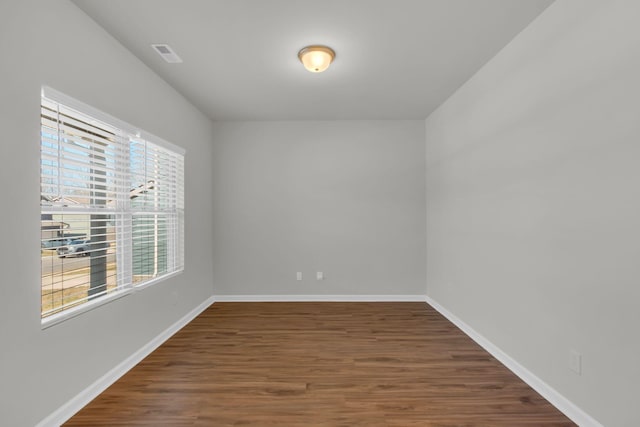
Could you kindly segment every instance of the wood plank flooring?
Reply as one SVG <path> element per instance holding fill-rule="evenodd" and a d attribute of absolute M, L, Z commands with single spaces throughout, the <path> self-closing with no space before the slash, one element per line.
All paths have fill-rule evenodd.
<path fill-rule="evenodd" d="M 67 422 L 66 426 L 401 426 L 575 426 L 572 422 L 433 309 L 424 303 L 216 303 L 194 320 Z"/>

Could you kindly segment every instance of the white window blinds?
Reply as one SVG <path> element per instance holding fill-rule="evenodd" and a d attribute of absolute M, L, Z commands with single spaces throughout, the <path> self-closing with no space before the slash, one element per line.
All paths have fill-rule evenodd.
<path fill-rule="evenodd" d="M 73 100 L 74 108 L 44 95 L 41 102 L 41 214 L 42 314 L 44 318 L 167 275 L 182 270 L 184 265 L 184 159 L 183 152 L 164 142 L 157 144 L 132 132 L 130 126 Z"/>
<path fill-rule="evenodd" d="M 183 182 L 184 169 L 182 156 L 147 141 L 132 139 L 130 143 L 130 186 L 131 190 L 130 201 L 130 208 L 132 215 L 132 258 L 134 270 L 134 283 L 182 268 L 184 256 L 182 240 L 177 238 L 183 234 L 182 218 L 184 209 Z"/>

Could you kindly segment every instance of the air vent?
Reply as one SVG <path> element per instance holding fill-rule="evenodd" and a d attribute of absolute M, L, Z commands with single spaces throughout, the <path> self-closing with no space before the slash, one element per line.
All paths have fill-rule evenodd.
<path fill-rule="evenodd" d="M 151 44 L 152 48 L 168 63 L 183 63 L 182 59 L 173 51 L 171 47 L 165 44 Z"/>

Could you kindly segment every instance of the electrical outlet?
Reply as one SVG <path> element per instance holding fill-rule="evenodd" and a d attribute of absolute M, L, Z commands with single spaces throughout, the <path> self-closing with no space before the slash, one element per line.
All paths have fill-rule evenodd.
<path fill-rule="evenodd" d="M 318 280 L 322 280 L 324 279 L 324 275 L 323 272 L 317 272 L 316 279 Z"/>
<path fill-rule="evenodd" d="M 297 272 L 296 275 L 296 280 L 298 281 L 302 281 L 303 279 L 303 277 L 302 272 Z"/>
<path fill-rule="evenodd" d="M 582 367 L 582 355 L 578 352 L 574 350 L 571 350 L 570 365 L 570 369 L 575 373 L 579 375 L 581 375 Z"/>

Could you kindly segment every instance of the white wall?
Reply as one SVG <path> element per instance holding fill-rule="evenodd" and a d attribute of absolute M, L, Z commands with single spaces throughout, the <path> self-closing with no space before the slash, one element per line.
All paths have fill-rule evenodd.
<path fill-rule="evenodd" d="M 606 426 L 638 426 L 640 413 L 637 400 L 640 381 L 640 285 L 640 31 L 640 1 L 558 0 L 426 120 L 427 194 L 427 294 Z M 569 369 L 570 348 L 583 354 L 583 376 L 578 376 Z"/>
<path fill-rule="evenodd" d="M 423 121 L 289 121 L 285 122 L 219 122 L 215 124 L 213 195 L 214 202 L 214 294 L 219 295 L 424 295 L 425 272 L 424 268 L 425 246 L 424 125 Z M 320 282 L 315 280 L 315 271 L 324 271 L 326 279 Z M 305 273 L 300 283 L 294 279 L 297 271 Z"/>
<path fill-rule="evenodd" d="M 3 53 L 0 65 L 0 123 L 2 137 L 0 144 L 2 199 L 0 222 L 3 226 L 0 265 L 0 425 L 16 427 L 34 425 L 206 299 L 212 294 L 211 227 L 212 201 L 208 192 L 202 193 L 212 180 L 210 167 L 212 130 L 210 122 L 78 9 L 67 1 L 16 0 L 0 2 L 0 49 Z M 40 316 L 39 116 L 40 88 L 43 83 L 150 132 L 186 148 L 186 269 L 184 274 L 113 302 L 45 330 L 41 329 Z"/>

